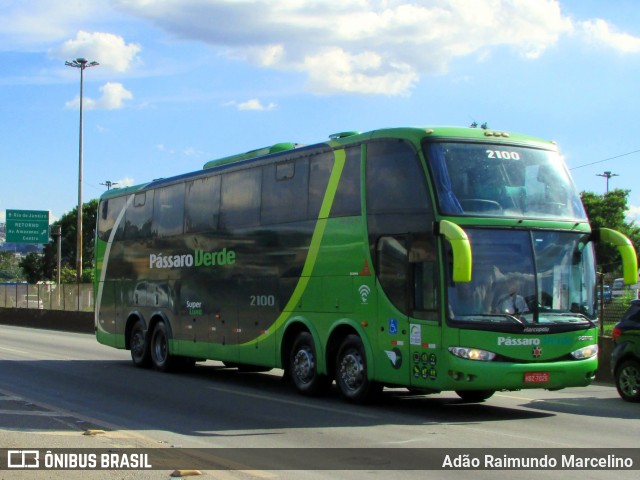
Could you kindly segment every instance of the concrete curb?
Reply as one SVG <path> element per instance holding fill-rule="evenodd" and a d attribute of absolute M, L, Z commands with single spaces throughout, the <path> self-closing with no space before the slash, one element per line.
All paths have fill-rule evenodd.
<path fill-rule="evenodd" d="M 0 308 L 0 324 L 26 327 L 43 329 L 64 331 L 78 333 L 94 333 L 94 316 L 93 312 L 85 312 L 54 310 L 31 309 L 21 308 Z"/>

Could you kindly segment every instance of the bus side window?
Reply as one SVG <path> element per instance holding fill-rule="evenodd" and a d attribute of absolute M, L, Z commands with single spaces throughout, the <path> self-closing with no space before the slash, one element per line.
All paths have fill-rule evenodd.
<path fill-rule="evenodd" d="M 253 226 L 259 225 L 260 221 L 262 170 L 261 168 L 251 168 L 243 170 L 226 173 L 222 177 L 220 217 L 221 228 L 229 229 Z"/>
<path fill-rule="evenodd" d="M 329 179 L 334 163 L 333 152 L 325 152 L 312 156 L 309 161 L 308 201 L 308 206 L 307 219 L 317 220 L 327 187 Z"/>
<path fill-rule="evenodd" d="M 361 211 L 361 197 L 360 193 L 361 189 L 360 183 L 361 173 L 360 166 L 361 150 L 360 146 L 353 146 L 346 149 L 346 161 L 344 166 L 330 213 L 330 217 L 348 216 L 359 215 Z"/>
<path fill-rule="evenodd" d="M 432 211 L 430 200 L 426 186 L 425 175 L 416 152 L 409 143 L 389 140 L 370 142 L 367 146 L 367 166 L 366 175 L 367 215 L 386 214 L 418 214 Z"/>
<path fill-rule="evenodd" d="M 211 176 L 194 180 L 186 184 L 185 209 L 185 233 L 192 233 L 207 232 L 216 230 L 218 225 L 220 198 L 220 190 L 221 176 Z"/>
<path fill-rule="evenodd" d="M 151 237 L 151 229 L 154 200 L 154 190 L 149 191 L 137 193 L 134 198 L 133 204 L 128 207 L 125 216 L 125 228 L 124 235 L 126 240 L 143 239 Z"/>
<path fill-rule="evenodd" d="M 98 225 L 98 237 L 104 241 L 108 241 L 112 231 L 115 226 L 115 222 L 125 205 L 126 198 L 123 196 L 103 200 L 100 205 L 100 215 Z M 122 236 L 122 223 L 118 227 L 118 231 L 115 236 L 116 241 Z"/>
<path fill-rule="evenodd" d="M 153 236 L 165 237 L 183 234 L 185 185 L 183 182 L 156 190 L 155 197 L 152 232 Z"/>
<path fill-rule="evenodd" d="M 432 235 L 425 234 L 418 236 L 411 236 L 409 255 L 410 270 L 413 276 L 413 309 L 412 316 L 422 319 L 434 320 L 438 319 L 437 309 L 438 301 L 437 287 L 438 283 L 438 274 L 435 238 Z"/>
<path fill-rule="evenodd" d="M 265 225 L 298 221 L 306 219 L 307 214 L 308 188 L 308 171 L 309 165 L 308 158 L 301 158 L 294 160 L 289 160 L 265 166 L 263 171 L 262 190 L 261 223 Z"/>
<path fill-rule="evenodd" d="M 407 301 L 407 292 L 408 262 L 407 239 L 403 236 L 383 236 L 378 240 L 377 247 L 377 273 L 378 279 L 382 288 L 389 299 L 401 312 L 408 314 Z"/>

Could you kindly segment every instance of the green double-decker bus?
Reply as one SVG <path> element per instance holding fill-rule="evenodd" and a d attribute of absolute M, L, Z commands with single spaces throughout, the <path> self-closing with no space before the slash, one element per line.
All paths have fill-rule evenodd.
<path fill-rule="evenodd" d="M 315 396 L 328 390 L 334 380 L 341 394 L 352 402 L 366 402 L 387 385 L 422 393 L 454 391 L 466 401 L 482 401 L 498 390 L 587 386 L 594 378 L 597 366 L 596 273 L 593 242 L 615 243 L 621 254 L 626 282 L 636 282 L 637 258 L 630 240 L 609 229 L 592 230 L 574 185 L 554 143 L 512 133 L 470 128 L 435 127 L 382 129 L 366 133 L 348 132 L 334 135 L 326 142 L 308 146 L 285 143 L 209 162 L 200 171 L 106 192 L 100 199 L 96 245 L 96 332 L 99 343 L 130 350 L 134 365 L 164 371 L 210 358 L 244 370 L 282 368 L 300 392 Z"/>

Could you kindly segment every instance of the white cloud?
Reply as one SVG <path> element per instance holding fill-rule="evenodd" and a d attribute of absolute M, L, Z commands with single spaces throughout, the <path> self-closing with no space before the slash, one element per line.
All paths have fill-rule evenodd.
<path fill-rule="evenodd" d="M 50 45 L 63 39 L 76 29 L 75 25 L 86 25 L 93 22 L 104 20 L 110 16 L 109 0 L 93 0 L 89 2 L 85 0 L 65 0 L 64 2 L 48 0 L 22 0 L 18 1 L 3 1 L 0 10 L 0 48 L 8 50 L 31 49 L 39 49 Z"/>
<path fill-rule="evenodd" d="M 176 152 L 174 150 L 167 147 L 166 145 L 162 144 L 156 144 L 155 148 L 159 151 L 162 152 L 172 154 Z"/>
<path fill-rule="evenodd" d="M 60 47 L 52 52 L 56 55 L 70 60 L 79 57 L 86 58 L 91 61 L 97 61 L 101 67 L 117 72 L 125 72 L 129 70 L 137 58 L 137 54 L 142 50 L 139 45 L 132 43 L 127 44 L 123 37 L 109 33 L 99 32 L 90 33 L 83 31 L 79 31 L 74 39 L 68 40 Z"/>
<path fill-rule="evenodd" d="M 355 92 L 374 94 L 400 95 L 409 93 L 422 75 L 445 73 L 452 61 L 462 57 L 483 59 L 495 48 L 506 47 L 525 58 L 536 58 L 555 45 L 560 37 L 574 28 L 570 18 L 562 14 L 558 0 L 433 0 L 429 2 L 410 2 L 406 0 L 346 0 L 338 2 L 324 2 L 316 0 L 137 0 L 120 0 L 115 3 L 119 8 L 149 20 L 178 38 L 200 41 L 220 49 L 227 55 L 263 67 L 302 72 L 307 76 L 310 88 L 316 93 Z"/>
<path fill-rule="evenodd" d="M 192 147 L 188 147 L 183 150 L 183 155 L 187 156 L 188 157 L 200 157 L 204 156 L 204 152 L 200 150 L 198 150 Z"/>
<path fill-rule="evenodd" d="M 272 102 L 266 105 L 263 105 L 260 100 L 256 99 L 251 99 L 247 101 L 239 103 L 237 105 L 238 110 L 259 110 L 257 111 L 271 110 L 275 108 L 276 104 Z"/>
<path fill-rule="evenodd" d="M 133 94 L 120 83 L 114 82 L 108 82 L 100 88 L 102 95 L 98 100 L 85 96 L 83 99 L 83 108 L 87 110 L 102 109 L 111 110 L 123 108 L 125 101 L 133 99 Z M 65 104 L 66 107 L 75 109 L 79 108 L 80 98 L 78 96 Z"/>
<path fill-rule="evenodd" d="M 627 222 L 635 221 L 636 225 L 640 226 L 640 206 L 635 206 L 631 205 L 625 213 L 625 217 Z"/>
<path fill-rule="evenodd" d="M 132 178 L 128 177 L 123 177 L 125 178 L 120 179 L 113 183 L 119 188 L 121 188 L 128 187 L 134 185 L 134 181 Z"/>
<path fill-rule="evenodd" d="M 579 23 L 583 34 L 590 43 L 611 48 L 623 54 L 636 53 L 640 53 L 640 37 L 633 36 L 629 34 L 617 31 L 617 29 L 604 20 L 600 19 L 596 19 Z"/>

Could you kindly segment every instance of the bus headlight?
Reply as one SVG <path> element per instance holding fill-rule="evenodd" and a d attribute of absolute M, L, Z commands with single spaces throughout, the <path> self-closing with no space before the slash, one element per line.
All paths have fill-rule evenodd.
<path fill-rule="evenodd" d="M 491 361 L 495 358 L 496 354 L 485 350 L 475 348 L 463 347 L 448 347 L 449 352 L 458 357 L 471 360 L 484 361 Z"/>
<path fill-rule="evenodd" d="M 576 359 L 587 359 L 595 356 L 598 352 L 598 345 L 594 344 L 595 345 L 590 345 L 579 349 L 570 353 Z"/>

